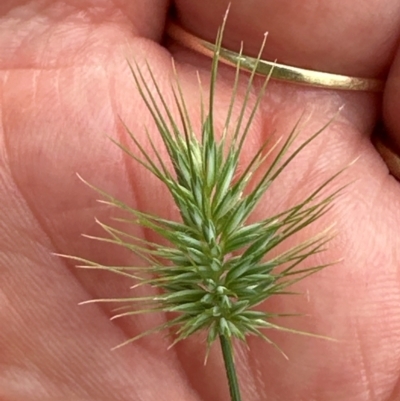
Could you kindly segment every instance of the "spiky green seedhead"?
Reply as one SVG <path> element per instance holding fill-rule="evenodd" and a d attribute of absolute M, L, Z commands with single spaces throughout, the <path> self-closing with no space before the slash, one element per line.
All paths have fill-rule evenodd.
<path fill-rule="evenodd" d="M 122 302 L 132 305 L 132 309 L 116 315 L 116 318 L 156 312 L 174 312 L 170 321 L 125 342 L 130 342 L 152 332 L 171 329 L 175 336 L 174 344 L 200 331 L 206 332 L 208 347 L 220 336 L 245 341 L 248 335 L 256 335 L 268 341 L 263 329 L 277 328 L 290 331 L 271 322 L 271 318 L 276 316 L 257 307 L 272 296 L 288 293 L 287 287 L 326 266 L 300 267 L 306 259 L 322 251 L 328 239 L 325 233 L 301 243 L 276 256 L 270 257 L 271 251 L 290 237 L 315 221 L 329 209 L 337 192 L 322 196 L 332 178 L 319 187 L 304 200 L 278 215 L 270 216 L 261 221 L 249 223 L 250 216 L 270 186 L 297 154 L 321 133 L 326 125 L 295 150 L 290 148 L 298 132 L 298 125 L 283 144 L 273 146 L 267 141 L 244 168 L 239 169 L 239 160 L 253 120 L 267 85 L 266 79 L 250 112 L 250 117 L 245 119 L 256 68 L 247 76 L 248 84 L 239 116 L 233 120 L 232 113 L 235 103 L 241 67 L 238 61 L 230 105 L 223 131 L 215 133 L 214 114 L 214 98 L 222 35 L 219 31 L 213 60 L 207 113 L 202 100 L 201 109 L 201 132 L 194 131 L 178 79 L 173 84 L 175 104 L 180 116 L 177 122 L 165 100 L 149 65 L 150 83 L 136 64 L 131 65 L 132 74 L 142 98 L 153 118 L 173 166 L 170 170 L 161 158 L 152 137 L 148 136 L 156 157 L 149 155 L 133 133 L 129 132 L 135 151 L 117 144 L 159 180 L 168 190 L 180 214 L 180 220 L 174 221 L 134 209 L 96 188 L 103 196 L 103 202 L 131 213 L 133 222 L 155 233 L 166 240 L 167 245 L 133 237 L 113 227 L 100 223 L 109 236 L 97 239 L 119 245 L 130 250 L 144 260 L 142 266 L 113 267 L 77 258 L 82 263 L 81 267 L 104 269 L 130 277 L 138 285 L 149 285 L 159 290 L 160 295 L 136 298 L 94 300 L 98 302 Z M 266 163 L 273 151 L 276 155 L 272 162 Z M 156 95 L 149 89 L 155 87 Z"/>

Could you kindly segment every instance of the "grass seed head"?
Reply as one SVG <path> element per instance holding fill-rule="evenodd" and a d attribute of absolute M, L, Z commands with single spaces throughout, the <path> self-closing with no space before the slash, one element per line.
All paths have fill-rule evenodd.
<path fill-rule="evenodd" d="M 321 193 L 331 180 L 322 185 L 303 201 L 276 216 L 270 216 L 261 221 L 249 223 L 249 217 L 271 184 L 297 154 L 323 131 L 324 127 L 288 156 L 287 152 L 296 137 L 296 127 L 277 152 L 276 158 L 265 168 L 265 149 L 271 144 L 265 144 L 244 169 L 239 169 L 239 158 L 268 81 L 263 84 L 248 120 L 244 118 L 252 89 L 255 70 L 248 75 L 248 85 L 238 118 L 233 127 L 232 110 L 235 103 L 239 79 L 240 61 L 237 65 L 230 107 L 222 135 L 216 135 L 214 121 L 214 98 L 222 34 L 220 30 L 212 65 L 208 112 L 203 112 L 201 132 L 197 136 L 192 127 L 178 78 L 174 86 L 175 105 L 181 117 L 176 121 L 164 98 L 150 67 L 147 67 L 151 83 L 135 63 L 130 66 L 137 87 L 153 118 L 173 166 L 173 172 L 167 168 L 159 155 L 153 160 L 133 134 L 128 131 L 140 156 L 119 144 L 121 148 L 160 180 L 160 184 L 166 186 L 180 214 L 180 221 L 172 221 L 141 211 L 133 209 L 98 189 L 107 203 L 130 213 L 135 223 L 156 233 L 167 241 L 167 246 L 132 237 L 110 226 L 102 224 L 108 238 L 100 239 L 129 249 L 143 259 L 147 267 L 128 267 L 106 266 L 77 258 L 86 267 L 104 269 L 139 280 L 139 285 L 149 285 L 160 290 L 160 296 L 108 300 L 132 303 L 132 309 L 115 316 L 120 317 L 157 312 L 173 312 L 173 319 L 127 342 L 157 331 L 171 329 L 175 335 L 175 343 L 184 339 L 199 331 L 206 331 L 208 347 L 221 335 L 245 341 L 248 335 L 256 335 L 270 342 L 262 330 L 267 328 L 284 329 L 270 322 L 272 314 L 254 308 L 270 297 L 287 292 L 287 287 L 301 279 L 320 270 L 325 266 L 299 268 L 302 262 L 311 256 L 322 251 L 327 239 L 325 234 L 310 239 L 274 257 L 268 257 L 271 251 L 288 238 L 313 222 L 327 211 L 336 193 L 322 198 Z M 157 147 L 147 135 L 154 151 Z M 156 94 L 150 90 L 150 84 L 156 89 Z"/>

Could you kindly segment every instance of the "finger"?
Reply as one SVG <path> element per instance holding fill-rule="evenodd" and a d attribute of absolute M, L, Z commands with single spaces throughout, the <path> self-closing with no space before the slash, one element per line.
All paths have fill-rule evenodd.
<path fill-rule="evenodd" d="M 264 58 L 299 66 L 336 73 L 372 76 L 381 72 L 388 66 L 386 61 L 374 66 L 377 57 L 371 62 L 368 49 L 360 50 L 359 41 L 366 39 L 355 34 L 360 31 L 355 19 L 367 26 L 369 15 L 357 9 L 357 18 L 347 22 L 349 26 L 345 31 L 337 33 L 337 24 L 340 17 L 345 19 L 346 13 L 340 13 L 340 8 L 336 2 L 315 9 L 312 16 L 313 24 L 309 23 L 311 5 L 306 6 L 285 2 L 282 6 L 268 0 L 253 2 L 251 7 L 246 7 L 244 2 L 232 2 L 224 35 L 224 46 L 237 51 L 241 41 L 245 42 L 244 54 L 255 54 L 259 51 L 264 31 L 269 32 L 264 52 Z M 293 109 L 300 111 L 310 107 L 313 111 L 313 119 L 322 121 L 336 112 L 340 106 L 345 105 L 345 109 L 341 112 L 341 116 L 364 136 L 371 131 L 375 124 L 379 109 L 380 95 L 363 92 L 331 91 L 299 86 L 287 83 L 277 88 L 274 83 L 269 88 L 267 96 L 273 98 L 266 101 L 275 120 L 288 121 L 285 129 L 294 122 L 289 117 L 293 115 Z M 222 20 L 228 6 L 228 1 L 207 2 L 207 6 L 199 7 L 193 2 L 178 0 L 177 5 L 179 23 L 200 37 L 213 41 L 215 33 Z M 361 59 L 369 62 L 369 70 L 362 71 L 359 67 Z M 290 21 L 290 24 L 282 24 L 283 20 Z M 276 118 L 278 112 L 283 118 Z M 388 46 L 388 50 L 389 54 L 392 46 Z M 358 53 L 353 55 L 355 47 Z M 176 57 L 177 52 L 171 49 Z M 192 53 L 193 60 L 196 56 Z"/>
<path fill-rule="evenodd" d="M 395 148 L 400 149 L 400 116 L 399 112 L 400 108 L 400 47 L 399 45 L 394 62 L 391 68 L 386 86 L 383 108 L 384 120 L 388 135 L 393 142 Z"/>
<path fill-rule="evenodd" d="M 159 42 L 162 36 L 168 2 L 164 0 L 151 0 L 143 2 L 134 2 L 127 0 L 116 2 L 105 0 L 93 1 L 89 0 L 77 1 L 70 0 L 66 1 L 19 1 L 0 2 L 0 65 L 3 69 L 8 68 L 39 68 L 76 67 L 87 61 L 96 62 L 99 66 L 107 60 L 114 57 L 134 37 L 145 37 Z"/>
<path fill-rule="evenodd" d="M 246 54 L 256 54 L 260 46 L 260 42 L 264 31 L 269 33 L 267 45 L 264 54 L 266 58 L 297 66 L 330 72 L 369 77 L 373 77 L 385 74 L 393 54 L 400 30 L 400 3 L 396 0 L 390 0 L 383 2 L 379 0 L 358 0 L 350 2 L 343 0 L 320 1 L 309 0 L 298 2 L 290 1 L 257 0 L 252 2 L 232 1 L 223 45 L 233 50 L 238 50 L 241 41 L 244 40 Z M 200 3 L 186 0 L 176 0 L 179 18 L 182 24 L 200 37 L 212 40 L 224 14 L 229 4 L 229 0 L 207 0 Z"/>

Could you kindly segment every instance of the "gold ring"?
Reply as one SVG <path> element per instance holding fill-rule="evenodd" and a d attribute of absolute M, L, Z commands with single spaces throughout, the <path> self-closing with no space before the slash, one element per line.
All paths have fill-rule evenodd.
<path fill-rule="evenodd" d="M 236 65 L 240 61 L 240 67 L 251 72 L 256 64 L 255 72 L 260 75 L 269 76 L 273 79 L 284 81 L 296 84 L 322 88 L 352 91 L 358 91 L 381 92 L 384 88 L 384 81 L 376 79 L 354 77 L 311 70 L 286 65 L 264 60 L 259 60 L 257 65 L 257 58 L 246 56 L 221 47 L 220 52 L 221 61 L 227 64 Z M 169 37 L 188 48 L 207 56 L 213 56 L 216 45 L 195 36 L 174 23 L 169 21 L 166 31 Z"/>
<path fill-rule="evenodd" d="M 377 125 L 372 136 L 372 141 L 376 149 L 384 161 L 388 168 L 391 175 L 400 181 L 400 151 L 393 142 L 389 138 L 382 122 L 377 124 Z"/>

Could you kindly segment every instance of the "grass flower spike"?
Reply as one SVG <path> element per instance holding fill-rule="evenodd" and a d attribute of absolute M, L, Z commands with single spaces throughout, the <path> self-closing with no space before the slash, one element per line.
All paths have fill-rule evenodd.
<path fill-rule="evenodd" d="M 208 351 L 215 340 L 219 340 L 226 365 L 232 400 L 241 400 L 234 364 L 232 340 L 237 339 L 245 342 L 248 335 L 258 336 L 271 343 L 264 329 L 294 330 L 278 326 L 270 320 L 277 317 L 263 310 L 258 306 L 273 295 L 288 294 L 287 287 L 326 266 L 302 267 L 302 262 L 312 255 L 322 251 L 328 239 L 324 233 L 273 256 L 268 256 L 278 245 L 316 220 L 328 210 L 337 192 L 322 196 L 333 177 L 320 186 L 304 200 L 278 215 L 270 216 L 261 221 L 249 223 L 249 217 L 271 185 L 296 155 L 323 131 L 324 127 L 296 149 L 290 148 L 300 128 L 296 127 L 284 143 L 272 146 L 267 141 L 253 157 L 247 166 L 239 168 L 239 159 L 259 104 L 263 96 L 267 81 L 263 86 L 250 113 L 250 117 L 246 119 L 255 72 L 248 74 L 248 85 L 238 118 L 232 119 L 241 67 L 237 65 L 230 106 L 223 132 L 214 132 L 214 99 L 222 30 L 218 34 L 212 66 L 208 106 L 206 111 L 202 101 L 201 133 L 194 132 L 178 79 L 174 84 L 175 107 L 179 110 L 179 121 L 175 120 L 149 67 L 150 83 L 136 64 L 130 66 L 137 87 L 153 118 L 173 166 L 170 170 L 158 153 L 152 138 L 147 136 L 157 157 L 148 155 L 134 133 L 130 133 L 135 153 L 122 145 L 118 145 L 166 186 L 180 214 L 180 220 L 174 221 L 134 209 L 96 188 L 102 195 L 104 202 L 130 213 L 134 223 L 152 231 L 164 239 L 163 244 L 132 237 L 113 227 L 100 223 L 107 234 L 106 238 L 95 239 L 116 244 L 129 249 L 143 260 L 143 266 L 106 266 L 79 258 L 80 267 L 104 269 L 130 277 L 136 285 L 150 286 L 158 289 L 158 295 L 136 298 L 94 300 L 94 302 L 121 302 L 132 306 L 115 317 L 131 316 L 156 312 L 171 312 L 171 319 L 162 325 L 129 340 L 125 344 L 157 331 L 168 330 L 174 334 L 174 344 L 200 331 L 206 333 Z M 272 153 L 277 156 L 270 163 Z M 150 84 L 157 90 L 150 91 Z"/>

